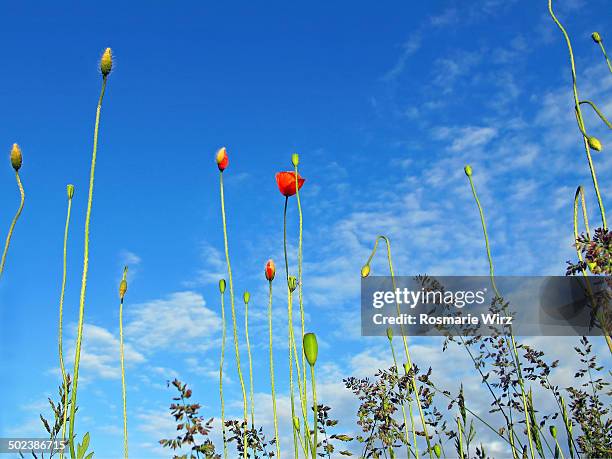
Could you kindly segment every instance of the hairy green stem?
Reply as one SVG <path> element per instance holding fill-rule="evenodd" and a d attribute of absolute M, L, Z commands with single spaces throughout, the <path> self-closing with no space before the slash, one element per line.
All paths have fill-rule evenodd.
<path fill-rule="evenodd" d="M 254 411 L 254 399 L 253 378 L 253 374 L 252 357 L 250 343 L 248 328 L 248 300 L 245 304 L 245 335 L 247 350 L 249 365 L 250 394 L 251 423 L 252 430 L 255 428 Z"/>
<path fill-rule="evenodd" d="M 223 391 L 223 373 L 225 357 L 226 333 L 225 302 L 224 304 L 224 291 L 221 295 L 222 334 L 221 353 L 219 372 L 219 385 L 221 409 L 221 425 L 223 442 L 224 458 L 227 459 L 228 450 L 227 446 L 227 442 L 225 422 L 225 407 Z"/>
<path fill-rule="evenodd" d="M 318 446 L 317 436 L 318 432 L 317 431 L 318 411 L 316 391 L 315 373 L 314 369 L 314 365 L 310 365 L 311 380 L 313 399 L 314 421 L 314 425 L 313 429 L 314 433 L 314 439 L 312 449 L 312 459 L 317 459 L 317 444 Z"/>
<path fill-rule="evenodd" d="M 599 44 L 601 50 L 603 54 L 607 64 L 609 70 L 612 74 L 612 65 L 609 59 L 604 46 L 603 42 L 604 41 L 600 39 Z"/>
<path fill-rule="evenodd" d="M 274 422 L 275 438 L 275 442 L 277 454 L 276 458 L 280 458 L 280 440 L 278 428 L 278 423 L 276 402 L 275 381 L 274 373 L 273 354 L 272 312 L 272 282 L 270 279 L 269 284 L 269 292 L 268 315 L 269 339 L 269 353 L 270 367 L 271 389 Z"/>
<path fill-rule="evenodd" d="M 74 375 L 73 388 L 71 398 L 71 410 L 69 422 L 69 441 L 71 458 L 75 459 L 75 450 L 74 445 L 75 433 L 74 429 L 75 425 L 75 419 L 79 372 L 80 358 L 84 320 L 84 312 L 86 292 L 89 261 L 89 243 L 90 225 L 93 197 L 98 138 L 101 108 L 107 82 L 107 77 L 103 76 L 102 86 L 97 107 L 96 114 L 94 131 L 93 148 L 91 165 L 88 198 L 85 223 L 83 267 L 79 306 L 79 313 L 73 375 Z"/>
<path fill-rule="evenodd" d="M 124 300 L 122 296 L 120 300 L 119 317 L 120 343 L 120 355 L 121 369 L 122 389 L 123 411 L 124 446 L 124 455 L 125 459 L 128 459 L 128 442 L 127 419 L 127 412 L 126 391 L 125 376 L 124 353 L 124 345 L 123 322 L 123 310 Z M 123 276 L 123 280 L 126 280 L 127 272 L 127 268 L 126 266 Z"/>
<path fill-rule="evenodd" d="M 10 243 L 15 226 L 22 212 L 24 206 L 25 196 L 24 190 L 18 171 L 16 171 L 16 180 L 20 194 L 21 199 L 20 204 L 16 213 L 13 219 L 9 228 L 2 257 L 0 263 L 0 279 L 3 273 L 7 255 Z"/>
<path fill-rule="evenodd" d="M 411 450 L 410 445 L 409 433 L 407 421 L 407 417 L 404 403 L 402 403 L 401 408 L 403 417 L 405 434 L 406 439 L 407 451 L 407 457 L 409 458 L 411 455 L 411 453 L 414 454 Z M 399 378 L 399 368 L 397 364 L 396 354 L 393 345 L 392 338 L 390 338 L 389 341 L 397 377 Z M 416 436 L 414 426 L 414 420 L 411 416 L 412 428 L 414 435 L 414 441 L 416 445 Z"/>
<path fill-rule="evenodd" d="M 599 109 L 596 104 L 589 100 L 583 100 L 579 102 L 581 103 L 579 104 L 586 104 L 592 107 L 593 109 L 602 121 L 606 124 L 608 128 L 612 129 L 612 124 Z"/>

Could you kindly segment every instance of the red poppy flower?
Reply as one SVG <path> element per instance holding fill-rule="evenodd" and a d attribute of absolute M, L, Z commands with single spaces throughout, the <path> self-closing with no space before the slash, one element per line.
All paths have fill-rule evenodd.
<path fill-rule="evenodd" d="M 276 174 L 276 179 L 279 190 L 284 196 L 288 197 L 293 196 L 296 192 L 296 176 L 295 172 L 289 171 L 281 172 Z M 298 189 L 301 189 L 305 181 L 298 173 L 297 177 L 297 181 Z"/>
<path fill-rule="evenodd" d="M 225 147 L 221 147 L 218 151 L 216 155 L 216 162 L 218 167 L 221 172 L 223 172 L 228 165 L 229 161 L 229 159 Z"/>
<path fill-rule="evenodd" d="M 267 280 L 271 282 L 274 279 L 275 275 L 275 265 L 273 261 L 274 260 L 268 260 L 265 266 L 265 276 Z"/>

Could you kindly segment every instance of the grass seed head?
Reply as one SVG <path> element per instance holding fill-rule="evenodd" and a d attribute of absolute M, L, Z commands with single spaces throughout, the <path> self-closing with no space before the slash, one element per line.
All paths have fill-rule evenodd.
<path fill-rule="evenodd" d="M 74 194 L 74 185 L 70 184 L 68 184 L 66 188 L 67 190 L 67 196 L 69 200 L 73 198 Z"/>
<path fill-rule="evenodd" d="M 23 158 L 22 157 L 22 152 L 18 144 L 14 143 L 11 150 L 10 157 L 11 163 L 16 172 L 18 172 L 22 165 Z"/>
<path fill-rule="evenodd" d="M 318 345 L 315 333 L 306 333 L 303 338 L 303 343 L 304 353 L 308 362 L 312 366 L 314 366 L 316 362 L 318 354 Z"/>
<path fill-rule="evenodd" d="M 221 294 L 225 294 L 224 293 L 226 289 L 226 283 L 225 279 L 220 279 L 219 282 L 219 289 Z"/>
<path fill-rule="evenodd" d="M 597 32 L 593 32 L 591 35 L 591 37 L 595 43 L 601 43 L 601 37 L 599 33 Z"/>
<path fill-rule="evenodd" d="M 107 77 L 110 73 L 112 69 L 113 61 L 111 48 L 106 48 L 101 58 L 100 63 L 100 70 L 103 76 L 103 77 Z"/>
<path fill-rule="evenodd" d="M 587 138 L 589 147 L 598 152 L 602 150 L 602 145 L 599 139 L 593 136 Z"/>

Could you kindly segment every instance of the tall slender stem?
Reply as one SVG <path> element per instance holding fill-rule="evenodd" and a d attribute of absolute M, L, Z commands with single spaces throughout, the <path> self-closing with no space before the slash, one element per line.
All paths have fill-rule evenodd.
<path fill-rule="evenodd" d="M 123 294 L 120 293 L 119 325 L 120 335 L 120 357 L 121 367 L 122 389 L 123 411 L 124 444 L 124 455 L 125 459 L 128 459 L 128 441 L 127 418 L 127 411 L 126 390 L 125 375 L 124 352 L 123 316 L 123 309 L 124 301 Z M 123 281 L 126 281 L 127 273 L 127 268 L 126 266 L 123 276 Z"/>
<path fill-rule="evenodd" d="M 245 300 L 245 335 L 247 350 L 249 365 L 250 394 L 251 425 L 251 429 L 255 429 L 254 410 L 254 400 L 253 377 L 253 371 L 251 350 L 250 343 L 248 328 L 248 306 L 249 302 Z"/>
<path fill-rule="evenodd" d="M 247 447 L 247 428 L 248 424 L 247 405 L 247 399 L 245 386 L 241 368 L 238 337 L 234 297 L 233 280 L 229 254 L 226 217 L 224 198 L 223 173 L 224 172 L 220 171 L 220 192 L 222 217 L 224 244 L 229 284 L 231 311 L 232 315 L 233 333 L 236 361 L 237 369 L 242 391 L 243 401 L 243 413 L 245 425 L 245 431 L 243 436 L 244 444 L 244 459 L 248 458 Z"/>
<path fill-rule="evenodd" d="M 18 171 L 16 171 L 16 180 L 19 190 L 21 199 L 20 204 L 16 213 L 12 221 L 8 232 L 2 257 L 0 263 L 0 279 L 3 273 L 7 255 L 10 243 L 15 226 L 22 212 L 24 206 L 25 196 L 24 189 Z"/>
<path fill-rule="evenodd" d="M 223 373 L 225 357 L 226 331 L 225 305 L 224 302 L 224 290 L 221 294 L 221 304 L 222 326 L 222 334 L 221 353 L 219 373 L 219 388 L 220 392 L 221 414 L 221 423 L 223 442 L 224 454 L 224 458 L 227 459 L 228 452 L 225 422 L 225 407 L 223 391 Z"/>
<path fill-rule="evenodd" d="M 404 427 L 406 440 L 407 450 L 407 457 L 409 458 L 412 452 L 410 446 L 409 433 L 408 429 L 406 412 L 405 405 L 402 401 L 401 407 L 404 423 Z M 393 358 L 395 369 L 396 375 L 399 380 L 399 369 L 397 363 L 396 355 L 393 344 L 392 339 L 393 338 L 389 338 L 389 342 Z M 416 445 L 416 435 L 414 427 L 414 420 L 411 415 L 411 420 L 412 428 L 414 436 L 414 442 Z"/>
<path fill-rule="evenodd" d="M 317 459 L 317 453 L 318 439 L 317 441 L 318 430 L 317 426 L 318 420 L 318 410 L 316 392 L 316 386 L 314 365 L 310 365 L 311 380 L 313 399 L 314 421 L 314 429 L 313 427 L 314 435 L 314 439 L 312 448 L 312 459 Z"/>
<path fill-rule="evenodd" d="M 272 321 L 272 282 L 270 279 L 269 284 L 269 291 L 268 314 L 269 340 L 269 353 L 270 367 L 271 389 L 273 412 L 275 435 L 275 442 L 277 454 L 276 458 L 280 458 L 280 440 L 278 428 L 278 423 L 276 401 L 273 355 L 273 344 Z"/>
<path fill-rule="evenodd" d="M 84 312 L 87 281 L 89 262 L 89 245 L 90 223 L 93 197 L 98 138 L 101 108 L 107 82 L 107 76 L 104 74 L 96 114 L 94 132 L 93 148 L 90 175 L 88 198 L 85 223 L 84 248 L 83 268 L 79 307 L 79 313 L 73 375 L 74 375 L 73 388 L 71 398 L 71 410 L 69 422 L 69 441 L 71 457 L 74 459 L 75 455 L 74 441 L 75 437 L 74 431 L 79 371 L 80 357 L 84 319 Z"/>

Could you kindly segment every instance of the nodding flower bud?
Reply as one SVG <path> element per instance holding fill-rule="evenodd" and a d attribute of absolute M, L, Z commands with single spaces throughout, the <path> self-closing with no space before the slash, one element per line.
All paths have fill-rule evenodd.
<path fill-rule="evenodd" d="M 602 145 L 600 141 L 600 140 L 593 136 L 592 136 L 587 139 L 589 147 L 598 152 L 602 150 Z"/>
<path fill-rule="evenodd" d="M 549 428 L 551 434 L 553 438 L 557 439 L 557 433 L 556 426 L 552 425 Z"/>
<path fill-rule="evenodd" d="M 470 165 L 466 165 L 464 168 L 464 171 L 467 177 L 471 177 L 472 175 L 472 169 Z"/>
<path fill-rule="evenodd" d="M 22 164 L 22 153 L 20 148 L 17 143 L 14 143 L 11 150 L 10 157 L 11 163 L 16 172 L 21 168 Z"/>
<path fill-rule="evenodd" d="M 275 264 L 272 259 L 268 260 L 265 266 L 265 275 L 266 279 L 270 282 L 274 279 L 275 275 Z"/>
<path fill-rule="evenodd" d="M 315 333 L 306 333 L 303 338 L 303 345 L 304 353 L 308 362 L 312 366 L 314 366 L 316 362 L 318 354 L 318 345 Z"/>
<path fill-rule="evenodd" d="M 433 448 L 434 453 L 438 459 L 441 455 L 441 449 L 440 445 L 436 443 Z"/>
<path fill-rule="evenodd" d="M 591 37 L 595 43 L 601 43 L 601 37 L 599 33 L 597 32 L 593 32 L 591 35 Z"/>
<path fill-rule="evenodd" d="M 388 327 L 386 330 L 386 334 L 390 342 L 393 338 L 393 332 L 391 327 Z"/>
<path fill-rule="evenodd" d="M 293 166 L 296 167 L 298 166 L 299 162 L 299 155 L 297 153 L 293 153 L 291 158 Z"/>
<path fill-rule="evenodd" d="M 126 265 L 124 268 L 123 277 L 120 283 L 119 290 L 119 297 L 122 302 L 127 291 L 127 282 L 126 277 L 127 279 L 127 273 L 128 269 Z"/>
<path fill-rule="evenodd" d="M 295 291 L 295 290 L 297 286 L 297 280 L 295 276 L 289 276 L 288 281 L 288 286 L 291 292 Z"/>
<path fill-rule="evenodd" d="M 218 167 L 221 172 L 223 172 L 226 168 L 228 166 L 229 160 L 226 149 L 225 147 L 222 147 L 217 151 L 216 156 L 216 162 Z"/>
<path fill-rule="evenodd" d="M 248 304 L 250 300 L 250 293 L 247 291 L 245 291 L 243 295 L 244 304 L 245 303 L 247 303 Z"/>
<path fill-rule="evenodd" d="M 69 200 L 73 198 L 74 194 L 74 185 L 70 184 L 68 184 L 66 188 L 67 190 L 67 196 Z"/>
<path fill-rule="evenodd" d="M 293 425 L 296 431 L 300 432 L 300 422 L 298 418 L 299 417 L 294 416 L 293 419 Z"/>
<path fill-rule="evenodd" d="M 226 283 L 225 279 L 220 279 L 219 282 L 219 289 L 221 294 L 223 294 L 225 292 L 226 288 Z"/>
<path fill-rule="evenodd" d="M 108 76 L 112 69 L 112 63 L 113 65 L 112 57 L 112 53 L 111 48 L 106 48 L 104 52 L 100 61 L 100 70 L 103 76 L 104 77 Z"/>
<path fill-rule="evenodd" d="M 361 268 L 361 277 L 364 278 L 368 277 L 368 276 L 370 273 L 370 267 L 368 263 Z"/>

